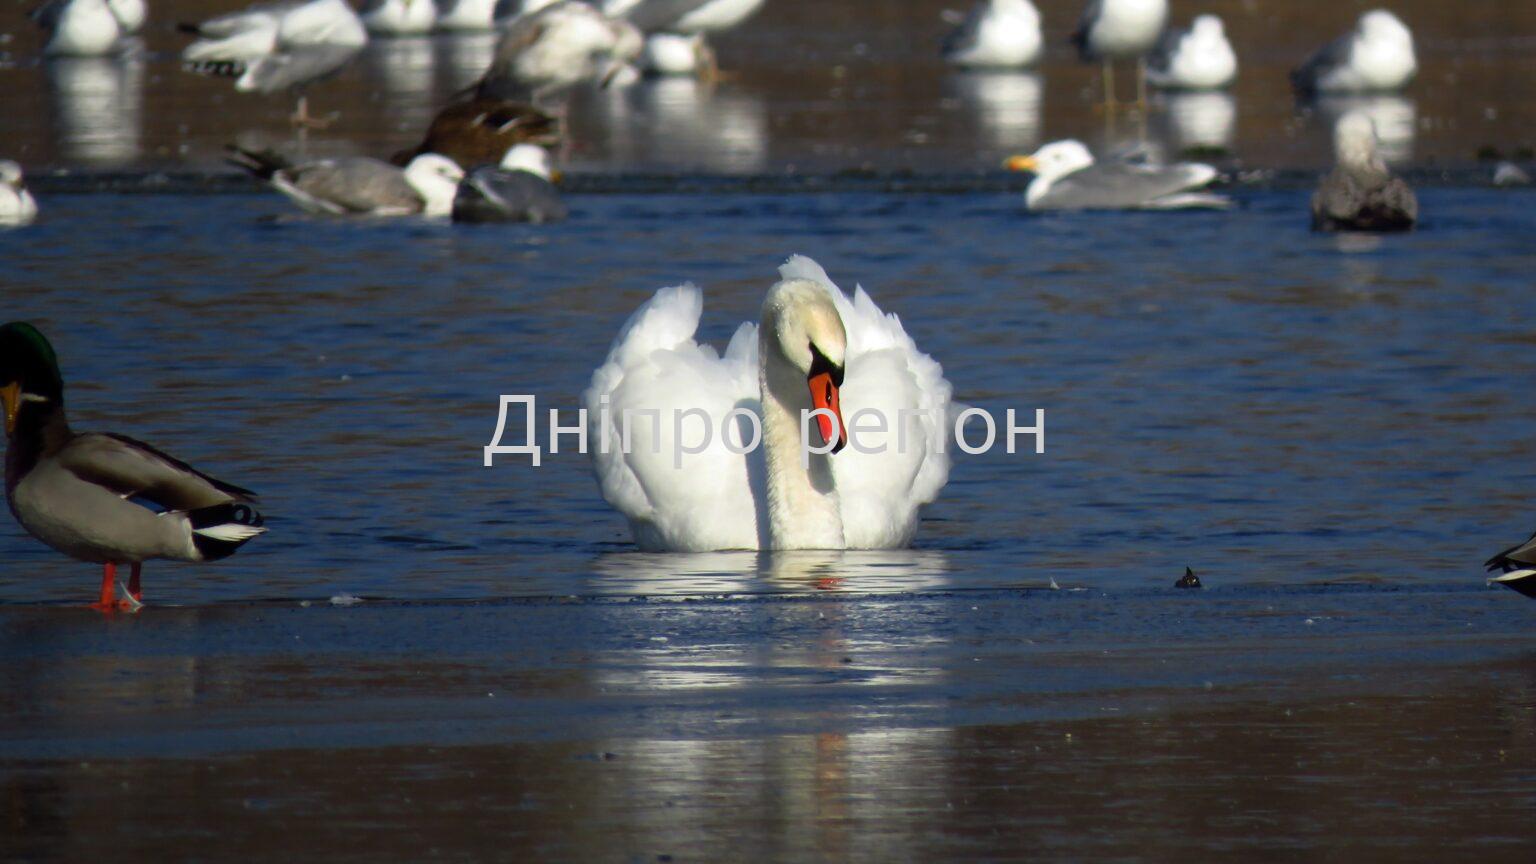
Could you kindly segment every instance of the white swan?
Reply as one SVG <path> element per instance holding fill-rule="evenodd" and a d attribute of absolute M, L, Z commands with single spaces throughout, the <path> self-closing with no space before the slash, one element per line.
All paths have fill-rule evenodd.
<path fill-rule="evenodd" d="M 767 292 L 759 325 L 742 323 L 723 356 L 694 340 L 702 308 L 702 292 L 692 284 L 662 289 L 629 319 L 583 397 L 588 414 L 588 447 L 604 498 L 627 517 L 638 545 L 649 551 L 705 551 L 735 549 L 882 549 L 908 546 L 916 532 L 920 506 L 933 501 L 947 479 L 949 460 L 944 444 L 949 425 L 951 388 L 937 362 L 917 349 L 896 316 L 884 314 L 860 287 L 850 300 L 812 259 L 795 255 L 780 268 L 781 280 Z M 839 428 L 835 453 L 807 453 L 802 428 L 818 450 L 833 440 L 834 426 L 855 429 L 852 439 Z M 753 447 L 752 423 L 737 408 L 761 418 L 761 446 Z M 712 434 L 702 452 L 692 453 L 705 439 L 705 416 Z M 814 406 L 830 411 L 805 421 Z M 657 424 L 639 411 L 659 411 Z"/>

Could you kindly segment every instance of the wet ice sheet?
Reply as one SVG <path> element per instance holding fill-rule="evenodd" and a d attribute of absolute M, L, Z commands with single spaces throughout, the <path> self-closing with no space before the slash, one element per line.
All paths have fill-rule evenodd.
<path fill-rule="evenodd" d="M 554 599 L 485 604 L 240 605 L 155 610 L 106 622 L 84 610 L 8 608 L 0 615 L 0 813 L 14 829 L 12 851 L 50 856 L 216 855 L 236 844 L 248 859 L 408 860 L 515 852 L 543 857 L 714 860 L 746 846 L 783 855 L 878 861 L 905 856 L 1064 859 L 1276 854 L 1313 857 L 1342 848 L 1440 851 L 1522 861 L 1536 752 L 1529 605 L 1505 591 L 1376 588 L 1179 590 L 1163 587 L 1121 592 L 986 591 L 924 596 L 581 601 Z"/>

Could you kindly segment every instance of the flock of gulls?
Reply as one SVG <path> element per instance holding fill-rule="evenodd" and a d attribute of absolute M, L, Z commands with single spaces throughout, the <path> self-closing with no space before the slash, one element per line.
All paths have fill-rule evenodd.
<path fill-rule="evenodd" d="M 912 542 L 921 507 L 935 499 L 949 476 L 944 447 L 845 449 L 844 416 L 875 408 L 888 417 L 916 417 L 919 441 L 946 435 L 952 389 L 939 366 L 860 288 L 850 297 L 814 261 L 797 255 L 784 264 L 756 323 L 742 324 L 723 355 L 695 342 L 703 294 L 690 284 L 661 290 L 626 322 L 585 395 L 595 438 L 618 433 L 604 425 L 627 410 L 670 410 L 707 416 L 723 431 L 740 405 L 756 405 L 763 447 L 750 453 L 731 448 L 722 433 L 709 450 L 678 463 L 668 442 L 633 441 L 632 450 L 600 450 L 592 457 L 602 495 L 629 520 L 637 544 L 648 550 L 899 548 Z M 369 0 L 359 14 L 344 0 L 283 0 L 179 27 L 190 39 L 181 56 L 188 71 L 233 79 L 236 91 L 295 93 L 294 125 L 302 129 L 325 123 L 308 112 L 304 88 L 344 67 L 374 36 L 422 34 L 436 29 L 496 31 L 495 53 L 478 81 L 439 110 L 418 145 L 386 159 L 357 157 L 296 161 L 282 154 L 231 147 L 229 159 L 313 214 L 444 217 L 467 222 L 560 220 L 568 211 L 554 184 L 565 97 L 578 86 L 613 86 L 644 74 L 717 76 L 719 67 L 709 37 L 745 22 L 765 0 Z M 145 559 L 207 561 L 225 557 L 266 530 L 250 491 L 213 478 L 145 443 L 111 433 L 75 433 L 65 418 L 62 374 L 54 350 L 37 328 L 18 322 L 0 327 L 0 396 L 8 445 L 5 487 L 12 512 L 29 533 L 68 556 L 104 566 L 98 609 L 138 608 Z M 1085 62 L 1103 63 L 1104 111 L 1116 110 L 1115 63 L 1135 62 L 1136 101 L 1145 103 L 1148 87 L 1202 91 L 1230 86 L 1239 62 L 1219 17 L 1200 14 L 1187 30 L 1169 29 L 1167 0 L 1088 0 L 1072 40 Z M 1034 174 L 1024 197 L 1027 210 L 1226 208 L 1232 201 L 1209 188 L 1219 175 L 1209 164 L 1162 162 L 1142 152 L 1100 160 L 1080 141 L 1063 139 L 1007 160 L 1005 168 Z M 1337 166 L 1321 180 L 1310 209 L 1315 230 L 1398 231 L 1414 227 L 1418 209 L 1412 190 L 1386 168 L 1371 117 L 1351 112 L 1335 126 Z M 1411 32 L 1392 12 L 1375 10 L 1293 70 L 1297 94 L 1391 92 L 1408 84 L 1417 68 Z M 967 68 L 1028 67 L 1042 57 L 1041 16 L 1030 0 L 984 0 L 955 23 L 941 50 L 948 63 Z M 122 50 L 148 16 L 143 0 L 50 0 L 34 13 L 53 55 L 90 55 Z M 15 162 L 0 161 L 0 221 L 15 226 L 33 221 L 38 209 Z M 1487 561 L 1503 584 L 1536 597 L 1535 537 Z M 814 429 L 800 422 L 809 411 L 819 411 Z M 117 566 L 131 571 L 125 586 L 116 581 Z M 800 459 L 807 445 L 826 449 Z"/>

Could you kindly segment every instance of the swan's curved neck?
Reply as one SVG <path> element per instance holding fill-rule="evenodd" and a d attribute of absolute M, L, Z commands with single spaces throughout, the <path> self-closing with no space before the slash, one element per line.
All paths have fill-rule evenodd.
<path fill-rule="evenodd" d="M 759 346 L 763 430 L 769 526 L 768 534 L 769 547 L 776 550 L 809 549 L 843 549 L 845 544 L 840 510 L 828 455 L 810 453 L 807 462 L 802 455 L 802 412 L 813 408 L 805 375 L 784 357 L 768 327 L 764 326 Z"/>

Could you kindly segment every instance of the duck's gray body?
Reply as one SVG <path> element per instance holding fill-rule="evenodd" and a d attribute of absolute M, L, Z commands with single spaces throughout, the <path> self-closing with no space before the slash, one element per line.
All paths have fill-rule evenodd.
<path fill-rule="evenodd" d="M 215 480 L 140 442 L 109 433 L 71 434 L 62 447 L 26 466 L 22 449 L 12 445 L 7 454 L 6 489 L 10 509 L 22 526 L 37 539 L 74 558 L 95 563 L 136 563 L 155 558 L 190 561 L 216 560 L 231 554 L 241 543 L 260 532 L 260 518 L 247 504 L 253 500 L 253 493 Z"/>

